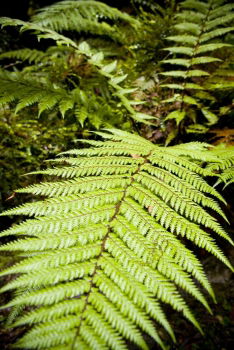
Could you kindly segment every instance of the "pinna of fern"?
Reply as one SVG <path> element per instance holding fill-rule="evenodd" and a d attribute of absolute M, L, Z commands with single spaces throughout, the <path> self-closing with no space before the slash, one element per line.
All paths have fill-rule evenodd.
<path fill-rule="evenodd" d="M 70 150 L 52 162 L 58 166 L 38 173 L 62 179 L 58 181 L 43 182 L 17 191 L 42 196 L 44 200 L 25 204 L 0 215 L 24 215 L 32 217 L 2 232 L 0 236 L 17 236 L 16 240 L 1 246 L 0 250 L 17 254 L 20 261 L 1 272 L 1 276 L 12 274 L 17 276 L 1 288 L 1 292 L 16 290 L 16 295 L 4 308 L 13 308 L 12 326 L 30 325 L 30 330 L 16 343 L 16 347 L 26 349 L 129 349 L 126 340 L 135 343 L 140 349 L 149 349 L 142 334 L 149 334 L 164 350 L 166 348 L 155 326 L 155 322 L 159 324 L 175 339 L 173 331 L 161 304 L 168 304 L 191 322 L 202 332 L 201 328 L 185 299 L 188 293 L 210 310 L 202 288 L 214 299 L 214 294 L 201 263 L 192 250 L 187 247 L 187 241 L 208 251 L 232 269 L 231 265 L 215 242 L 215 234 L 233 243 L 215 218 L 210 213 L 214 212 L 226 219 L 217 201 L 224 201 L 221 195 L 205 181 L 204 176 L 217 176 L 210 170 L 200 166 L 199 162 L 223 163 L 220 156 L 208 150 L 206 144 L 194 143 L 164 148 L 157 146 L 138 136 L 114 129 L 99 134 L 105 141 L 85 141 L 92 147 Z"/>
<path fill-rule="evenodd" d="M 184 119 L 191 120 L 196 126 L 186 127 L 188 131 L 202 132 L 208 129 L 198 123 L 199 117 L 202 114 L 206 121 L 205 126 L 208 127 L 218 122 L 218 116 L 215 110 L 212 110 L 212 104 L 216 99 L 214 90 L 231 87 L 231 82 L 227 85 L 227 76 L 234 73 L 228 66 L 221 70 L 216 69 L 223 64 L 222 60 L 217 56 L 217 52 L 227 47 L 232 49 L 232 45 L 225 42 L 222 37 L 234 30 L 232 23 L 234 18 L 233 5 L 224 0 L 221 1 L 217 0 L 200 1 L 196 0 L 185 0 L 180 3 L 181 11 L 175 15 L 176 19 L 176 23 L 172 30 L 176 33 L 166 38 L 174 44 L 165 49 L 172 56 L 163 60 L 162 63 L 172 68 L 161 73 L 166 79 L 161 86 L 170 90 L 169 98 L 165 99 L 164 103 L 171 105 L 171 111 L 167 116 L 165 120 L 174 119 L 178 126 Z"/>
<path fill-rule="evenodd" d="M 209 171 L 215 172 L 219 174 L 220 175 L 216 183 L 216 185 L 220 184 L 224 184 L 225 187 L 233 183 L 234 181 L 234 148 L 233 146 L 225 147 L 225 146 L 221 144 L 220 146 L 215 147 L 212 151 L 214 154 L 223 159 L 221 163 L 214 163 L 208 164 L 207 169 L 208 167 Z"/>

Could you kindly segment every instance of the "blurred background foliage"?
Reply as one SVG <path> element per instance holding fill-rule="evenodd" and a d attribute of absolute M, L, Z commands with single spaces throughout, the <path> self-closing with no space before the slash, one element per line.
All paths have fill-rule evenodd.
<path fill-rule="evenodd" d="M 35 112 L 32 107 L 31 112 L 22 112 L 17 115 L 13 114 L 10 110 L 1 110 L 0 129 L 1 138 L 0 147 L 0 172 L 1 194 L 0 211 L 12 205 L 13 196 L 13 190 L 27 184 L 32 181 L 32 177 L 22 176 L 24 174 L 44 166 L 43 161 L 54 156 L 63 150 L 67 145 L 74 146 L 73 140 L 79 136 L 85 137 L 85 130 L 82 131 L 82 135 L 80 135 L 81 131 L 76 120 L 58 118 L 56 113 L 50 113 L 38 119 L 33 117 Z"/>

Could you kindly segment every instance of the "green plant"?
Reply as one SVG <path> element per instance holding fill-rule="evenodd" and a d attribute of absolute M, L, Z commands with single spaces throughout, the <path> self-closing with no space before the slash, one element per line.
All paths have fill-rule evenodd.
<path fill-rule="evenodd" d="M 48 38 L 56 41 L 56 46 L 52 46 L 45 52 L 38 50 L 25 49 L 12 51 L 1 54 L 0 59 L 18 59 L 32 63 L 19 71 L 12 72 L 3 68 L 0 72 L 2 82 L 0 92 L 0 103 L 4 105 L 17 101 L 16 112 L 37 102 L 39 115 L 45 111 L 57 108 L 63 117 L 69 111 L 76 114 L 81 125 L 88 119 L 90 125 L 95 127 L 117 125 L 121 123 L 127 130 L 131 125 L 131 118 L 137 121 L 146 121 L 152 117 L 136 111 L 133 106 L 140 103 L 124 96 L 136 90 L 122 87 L 121 83 L 127 78 L 127 74 L 119 74 L 116 61 L 106 59 L 102 51 L 91 48 L 87 41 L 77 42 L 49 28 L 58 26 L 63 29 L 61 11 L 70 19 L 71 10 L 77 18 L 77 6 L 81 16 L 80 7 L 84 7 L 83 12 L 90 16 L 89 21 L 95 25 L 94 17 L 100 18 L 97 11 L 103 10 L 102 16 L 109 17 L 113 19 L 120 18 L 134 24 L 139 25 L 136 20 L 104 4 L 93 1 L 66 1 L 53 6 L 49 9 L 55 14 L 51 17 L 51 23 L 45 26 L 47 16 L 50 11 L 45 11 L 35 17 L 34 22 L 25 22 L 2 17 L 1 22 L 3 26 L 19 26 L 24 30 L 32 30 L 36 31 L 38 38 Z M 115 108 L 118 102 L 120 108 Z M 59 23 L 54 25 L 57 18 Z M 101 26 L 101 22 L 96 23 Z"/>
<path fill-rule="evenodd" d="M 221 158 L 222 158 L 222 162 L 218 164 L 209 164 L 208 167 L 209 171 L 215 172 L 220 174 L 220 176 L 216 183 L 216 185 L 223 183 L 225 184 L 225 187 L 233 183 L 234 181 L 234 168 L 233 164 L 234 160 L 234 150 L 233 146 L 228 148 L 223 144 L 221 144 L 221 145 L 214 148 L 213 150 L 214 154 Z"/>
<path fill-rule="evenodd" d="M 42 112 L 58 106 L 60 113 L 64 116 L 67 111 L 72 109 L 77 116 L 81 126 L 88 117 L 90 124 L 98 128 L 102 125 L 108 126 L 122 122 L 128 122 L 128 119 L 124 118 L 127 115 L 138 121 L 142 121 L 153 118 L 151 116 L 145 115 L 134 110 L 132 105 L 139 103 L 128 99 L 125 96 L 136 89 L 124 89 L 119 84 L 126 79 L 126 75 L 119 75 L 112 72 L 116 70 L 117 65 L 116 61 L 106 64 L 103 61 L 104 57 L 102 53 L 93 53 L 87 43 L 83 42 L 78 45 L 71 40 L 56 33 L 49 31 L 50 35 L 54 35 L 55 40 L 63 40 L 63 45 L 73 45 L 73 51 L 66 48 L 50 48 L 49 52 L 52 52 L 52 57 L 47 59 L 48 54 L 32 50 L 21 50 L 7 55 L 3 54 L 2 58 L 14 56 L 34 60 L 37 67 L 35 72 L 35 65 L 20 72 L 12 72 L 0 71 L 1 81 L 1 103 L 4 104 L 17 100 L 19 101 L 16 107 L 16 112 L 35 103 L 38 103 L 39 116 Z M 78 83 L 72 79 L 73 73 L 70 67 L 64 65 L 64 59 L 70 51 L 71 56 L 69 58 L 78 64 L 77 68 L 79 71 L 79 63 L 82 67 L 81 74 L 85 74 L 84 69 L 87 68 L 87 76 L 83 80 L 77 74 Z M 42 59 L 46 58 L 45 68 L 38 70 L 38 59 Z M 19 24 L 30 28 L 44 31 L 44 29 L 36 26 L 24 23 L 20 21 Z M 55 71 L 51 70 L 51 64 L 54 59 L 56 60 L 55 65 Z M 67 82 L 71 84 L 71 88 L 67 89 L 62 84 Z M 116 105 L 119 100 L 122 109 L 117 110 Z M 64 82 L 59 82 L 62 73 Z M 15 25 L 15 21 L 7 20 L 8 25 L 11 21 Z M 112 118 L 115 111 L 115 119 Z"/>
<path fill-rule="evenodd" d="M 104 35 L 121 42 L 127 41 L 127 37 L 123 35 L 124 26 L 123 23 L 133 26 L 139 25 L 138 21 L 131 16 L 101 2 L 89 0 L 80 0 L 78 1 L 62 1 L 40 10 L 38 14 L 33 17 L 32 20 L 35 24 L 60 32 L 70 30 L 77 32 L 82 32 L 98 35 Z"/>
<path fill-rule="evenodd" d="M 29 185 L 32 180 L 26 176 L 22 176 L 22 171 L 27 172 L 38 170 L 43 167 L 43 161 L 48 157 L 53 158 L 64 149 L 64 145 L 70 147 L 74 146 L 74 140 L 79 137 L 87 137 L 89 134 L 88 130 L 80 126 L 75 115 L 64 118 L 59 118 L 55 112 L 45 113 L 39 119 L 35 118 L 36 109 L 32 107 L 27 111 L 21 111 L 16 115 L 9 109 L 1 109 L 0 120 L 0 135 L 1 133 L 0 148 L 0 212 L 12 206 L 12 201 L 13 189 Z M 22 203 L 22 199 L 15 195 L 14 200 L 14 204 L 18 204 Z"/>
<path fill-rule="evenodd" d="M 207 144 L 194 142 L 170 147 L 158 146 L 140 136 L 109 127 L 117 126 L 129 131 L 134 126 L 141 134 L 156 127 L 156 132 L 165 132 L 166 145 L 180 132 L 199 129 L 198 123 L 202 112 L 208 121 L 203 130 L 219 120 L 213 109 L 217 108 L 216 90 L 225 91 L 232 86 L 232 81 L 226 81 L 224 77 L 231 77 L 230 47 L 227 36 L 234 28 L 225 26 L 234 16 L 228 13 L 234 7 L 219 0 L 170 2 L 170 7 L 162 7 L 149 0 L 132 0 L 134 12 L 130 16 L 99 1 L 82 1 L 64 1 L 43 10 L 29 22 L 4 18 L 0 20 L 2 26 L 19 26 L 22 31 L 30 30 L 40 39 L 51 39 L 55 43 L 46 49 L 21 49 L 0 54 L 0 60 L 21 60 L 21 68 L 17 69 L 17 61 L 1 70 L 0 100 L 4 117 L 9 112 L 14 124 L 7 132 L 18 132 L 17 118 L 32 126 L 33 132 L 44 131 L 43 137 L 35 143 L 35 147 L 55 136 L 49 125 L 62 132 L 82 135 L 82 142 L 93 146 L 62 153 L 60 157 L 52 161 L 55 166 L 51 169 L 35 171 L 31 174 L 53 179 L 15 191 L 40 196 L 40 200 L 27 203 L 3 212 L 2 216 L 26 215 L 32 217 L 0 233 L 0 237 L 8 242 L 0 247 L 5 257 L 10 252 L 13 264 L 0 272 L 0 276 L 7 276 L 8 282 L 1 288 L 1 292 L 14 291 L 13 298 L 1 308 L 11 308 L 7 326 L 15 327 L 22 326 L 27 332 L 15 343 L 18 348 L 59 350 L 66 349 L 129 349 L 132 343 L 143 349 L 148 349 L 145 334 L 166 350 L 164 330 L 175 340 L 167 309 L 163 310 L 163 303 L 178 311 L 202 333 L 200 326 L 187 299 L 192 296 L 211 312 L 206 297 L 208 293 L 215 302 L 214 293 L 196 253 L 200 247 L 209 252 L 233 270 L 232 266 L 215 241 L 220 236 L 232 244 L 232 240 L 219 223 L 227 218 L 217 201 L 226 202 L 211 183 L 233 183 L 233 152 L 212 147 Z M 106 132 L 96 132 L 94 140 L 84 140 L 87 129 L 107 127 Z M 169 48 L 165 47 L 165 35 L 176 44 Z M 152 40 L 157 26 L 161 36 L 156 41 Z M 29 114 L 41 116 L 34 125 Z M 219 114 L 225 114 L 231 103 L 221 108 Z M 160 60 L 173 69 L 164 71 Z M 184 21 L 187 15 L 193 18 L 191 24 Z M 60 135 L 55 147 L 61 151 Z M 223 36 L 225 43 L 215 41 L 218 36 Z M 26 118 L 21 116 L 23 108 L 27 108 Z M 31 158 L 26 147 L 25 161 Z M 172 35 L 175 28 L 181 35 Z M 171 26 L 172 21 L 180 21 L 175 26 Z M 172 57 L 164 57 L 167 50 Z M 177 126 L 170 123 L 175 118 Z M 218 50 L 225 47 L 225 54 Z M 177 15 L 171 19 L 174 9 Z M 18 117 L 12 114 L 14 107 Z M 185 68 L 178 70 L 178 64 Z M 173 127 L 171 134 L 168 125 Z M 181 41 L 187 45 L 180 46 Z"/>
<path fill-rule="evenodd" d="M 167 78 L 161 86 L 171 90 L 170 97 L 164 100 L 164 103 L 169 104 L 170 113 L 166 116 L 165 120 L 174 119 L 178 126 L 190 119 L 190 125 L 186 125 L 187 132 L 205 132 L 211 126 L 217 123 L 219 115 L 216 110 L 216 98 L 215 94 L 218 89 L 222 89 L 233 88 L 233 81 L 227 81 L 228 77 L 233 77 L 233 71 L 230 64 L 232 60 L 233 50 L 232 45 L 219 38 L 234 30 L 234 26 L 226 26 L 233 23 L 234 15 L 233 11 L 234 5 L 228 4 L 224 1 L 208 0 L 210 1 L 185 0 L 180 3 L 182 11 L 176 14 L 176 23 L 173 28 L 175 34 L 166 38 L 175 44 L 163 50 L 169 51 L 169 54 L 174 57 L 165 59 L 161 62 L 165 65 L 171 65 L 173 69 L 160 73 Z M 230 48 L 230 59 L 228 60 L 228 51 L 225 52 L 225 63 L 221 58 L 219 53 L 226 48 Z M 206 118 L 206 122 L 200 123 L 201 115 Z"/>
<path fill-rule="evenodd" d="M 200 162 L 222 163 L 221 158 L 207 148 L 206 144 L 193 143 L 165 148 L 157 146 L 138 136 L 117 130 L 108 133 L 99 133 L 106 141 L 86 141 L 94 147 L 68 151 L 52 162 L 66 165 L 38 172 L 45 175 L 62 177 L 67 180 L 47 182 L 30 186 L 19 191 L 49 198 L 40 201 L 29 203 L 8 211 L 1 215 L 21 215 L 36 216 L 1 233 L 2 237 L 16 235 L 19 239 L 2 246 L 0 250 L 15 252 L 24 259 L 0 274 L 15 274 L 19 276 L 2 288 L 1 292 L 16 289 L 16 297 L 3 307 L 12 307 L 17 316 L 12 326 L 34 325 L 17 343 L 19 348 L 42 349 L 128 349 L 124 338 L 133 342 L 143 349 L 148 349 L 141 332 L 147 333 L 164 349 L 164 345 L 154 326 L 153 320 L 161 324 L 174 339 L 174 334 L 160 304 L 165 302 L 181 313 L 202 332 L 200 327 L 182 295 L 182 290 L 194 297 L 210 311 L 210 307 L 195 280 L 214 298 L 214 294 L 204 272 L 202 265 L 193 252 L 186 246 L 188 241 L 210 252 L 232 269 L 230 264 L 207 229 L 232 242 L 215 218 L 205 208 L 209 209 L 226 218 L 215 199 L 223 201 L 221 195 L 202 178 L 206 176 L 217 176 L 212 171 L 201 166 Z"/>
<path fill-rule="evenodd" d="M 156 127 L 164 128 L 171 119 L 175 120 L 177 126 L 169 133 L 166 143 L 171 142 L 179 132 L 206 132 L 208 128 L 217 123 L 224 110 L 217 110 L 217 91 L 233 88 L 232 47 L 226 37 L 233 29 L 233 5 L 224 1 L 211 0 L 207 2 L 195 0 L 186 0 L 179 3 L 178 9 L 171 21 L 176 5 L 174 0 L 166 9 L 150 1 L 133 1 L 134 6 L 139 5 L 145 8 L 138 10 L 138 18 L 97 1 L 63 1 L 43 9 L 28 22 L 3 18 L 0 23 L 5 26 L 19 26 L 24 30 L 33 30 L 39 39 L 45 38 L 54 40 L 56 44 L 45 51 L 25 49 L 6 52 L 0 55 L 0 59 L 16 59 L 30 62 L 22 69 L 14 72 L 4 69 L 0 72 L 1 79 L 0 102 L 8 104 L 17 101 L 16 112 L 32 104 L 38 103 L 39 115 L 49 109 L 57 110 L 63 115 L 75 112 L 81 125 L 95 128 L 116 126 L 121 123 L 124 129 L 129 130 L 135 122 L 149 122 L 152 118 Z M 140 76 L 147 80 L 153 77 L 156 81 L 148 94 L 133 88 L 135 81 Z M 158 110 L 155 114 L 156 118 L 146 113 L 145 102 L 149 100 L 152 93 L 157 93 L 158 98 L 152 103 Z M 82 36 L 82 32 L 89 36 L 84 43 Z M 174 45 L 168 48 L 166 44 L 169 39 Z M 133 98 L 138 93 L 143 99 Z M 223 58 L 221 49 L 227 49 Z M 114 63 L 113 57 L 120 59 Z M 154 39 L 156 32 L 158 39 Z M 201 117 L 205 117 L 206 123 Z"/>

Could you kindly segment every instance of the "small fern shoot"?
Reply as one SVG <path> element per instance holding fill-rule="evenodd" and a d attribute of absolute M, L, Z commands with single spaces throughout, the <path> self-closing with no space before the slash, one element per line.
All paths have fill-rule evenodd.
<path fill-rule="evenodd" d="M 200 261 L 187 245 L 188 241 L 212 254 L 232 269 L 230 263 L 216 244 L 215 236 L 219 235 L 231 243 L 231 239 L 211 213 L 216 213 L 226 219 L 217 201 L 224 201 L 221 195 L 204 180 L 204 176 L 217 176 L 210 169 L 200 166 L 199 162 L 222 164 L 221 156 L 208 150 L 206 144 L 193 143 L 166 148 L 157 146 L 139 136 L 115 129 L 97 134 L 105 141 L 84 141 L 92 147 L 70 150 L 52 162 L 59 166 L 38 173 L 62 179 L 58 181 L 42 182 L 17 191 L 46 197 L 36 202 L 28 203 L 7 211 L 1 215 L 24 215 L 32 217 L 2 232 L 0 237 L 17 236 L 16 240 L 1 246 L 0 250 L 17 254 L 21 261 L 1 272 L 1 276 L 12 274 L 17 276 L 2 288 L 1 292 L 16 290 L 16 296 L 3 308 L 13 308 L 12 326 L 30 325 L 30 329 L 15 345 L 21 349 L 101 349 L 128 350 L 126 340 L 136 344 L 141 349 L 149 349 L 142 334 L 147 334 L 164 349 L 166 348 L 155 326 L 156 321 L 175 339 L 174 333 L 163 309 L 163 304 L 167 304 L 181 314 L 202 332 L 200 326 L 185 300 L 186 294 L 190 294 L 210 312 L 210 307 L 204 295 L 203 289 L 214 299 L 214 294 Z"/>

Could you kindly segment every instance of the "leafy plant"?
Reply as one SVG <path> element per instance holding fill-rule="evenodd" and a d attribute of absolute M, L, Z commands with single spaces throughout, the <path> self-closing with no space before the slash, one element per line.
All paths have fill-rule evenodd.
<path fill-rule="evenodd" d="M 22 203 L 22 198 L 18 196 L 14 196 L 13 189 L 29 185 L 32 180 L 26 176 L 22 176 L 22 168 L 24 173 L 43 168 L 43 161 L 48 157 L 53 158 L 64 149 L 64 144 L 68 147 L 74 146 L 74 140 L 79 137 L 88 137 L 89 133 L 87 129 L 82 129 L 77 120 L 75 115 L 64 118 L 58 118 L 57 113 L 46 113 L 38 119 L 34 116 L 36 112 L 32 106 L 27 112 L 21 111 L 16 115 L 9 109 L 1 109 L 0 122 L 0 132 L 1 136 L 0 145 L 0 212 L 12 206 L 12 200 L 16 205 Z M 2 228 L 3 220 L 0 225 Z"/>
<path fill-rule="evenodd" d="M 0 92 L 0 103 L 10 103 L 17 101 L 16 112 L 32 104 L 38 103 L 39 115 L 49 109 L 57 109 L 63 116 L 68 112 L 76 114 L 81 124 L 97 128 L 121 125 L 128 130 L 132 127 L 131 121 L 148 123 L 152 119 L 157 128 L 172 118 L 180 128 L 174 128 L 168 137 L 166 143 L 171 142 L 178 132 L 205 132 L 209 127 L 218 122 L 219 115 L 223 114 L 222 110 L 217 111 L 217 91 L 233 88 L 232 45 L 218 38 L 225 38 L 233 29 L 233 6 L 223 1 L 211 0 L 207 1 L 187 0 L 179 3 L 179 9 L 174 16 L 175 25 L 170 19 L 176 6 L 174 1 L 166 9 L 150 1 L 134 1 L 135 6 L 143 6 L 144 10 L 139 10 L 139 17 L 129 15 L 98 1 L 63 1 L 43 9 L 28 22 L 2 18 L 1 23 L 5 26 L 19 26 L 24 30 L 33 30 L 39 39 L 45 38 L 54 40 L 56 44 L 43 51 L 32 49 L 17 50 L 1 54 L 0 59 L 16 59 L 30 62 L 22 70 L 11 72 L 3 69 L 0 73 L 2 82 Z M 154 90 L 159 97 L 155 103 L 158 109 L 155 116 L 149 115 L 144 102 L 149 100 L 149 95 L 138 94 L 145 99 L 133 98 L 135 81 L 141 74 L 144 79 L 155 77 Z M 223 48 L 227 49 L 224 62 L 220 53 Z M 90 34 L 84 43 L 82 36 L 84 32 Z M 165 47 L 169 39 L 174 46 Z M 202 115 L 207 122 L 200 122 Z M 113 57 L 119 58 L 119 62 L 113 61 Z M 138 75 L 128 72 L 133 69 Z M 164 51 L 169 52 L 165 58 Z M 155 32 L 159 38 L 155 40 Z M 171 33 L 168 37 L 168 27 Z M 186 18 L 191 18 L 189 23 Z M 127 59 L 123 60 L 124 54 Z"/>
<path fill-rule="evenodd" d="M 50 25 L 44 28 L 45 18 L 50 11 L 46 11 L 36 17 L 33 23 L 5 18 L 1 18 L 2 26 L 20 26 L 24 30 L 33 30 L 37 32 L 38 38 L 45 38 L 55 40 L 56 46 L 52 46 L 45 52 L 37 50 L 23 49 L 1 54 L 0 59 L 15 58 L 32 62 L 32 66 L 27 66 L 21 71 L 10 72 L 4 69 L 0 71 L 1 80 L 0 101 L 3 105 L 17 100 L 16 113 L 20 110 L 38 102 L 39 115 L 45 111 L 57 107 L 63 116 L 69 110 L 76 114 L 82 126 L 88 118 L 91 126 L 98 127 L 122 123 L 126 128 L 130 128 L 129 117 L 137 121 L 146 121 L 153 118 L 137 111 L 132 107 L 140 102 L 129 99 L 126 95 L 136 90 L 123 87 L 119 84 L 126 79 L 127 75 L 119 73 L 117 69 L 117 61 L 106 62 L 103 52 L 92 50 L 89 44 L 84 41 L 80 43 L 50 29 Z M 96 6 L 104 11 L 102 15 L 106 17 L 108 12 L 113 20 L 118 15 L 123 19 L 129 19 L 130 22 L 137 23 L 137 21 L 106 5 L 93 1 L 70 1 L 51 7 L 51 11 L 57 13 L 59 19 L 61 11 L 68 16 L 72 10 L 76 15 L 75 7 L 86 6 L 83 13 L 91 13 L 89 21 L 93 21 L 92 15 L 98 17 Z M 53 21 L 57 18 L 55 14 L 50 24 L 53 28 Z M 116 108 L 116 103 L 120 103 L 120 108 Z M 64 7 L 69 7 L 68 13 Z M 42 16 L 42 24 L 39 20 Z M 93 10 L 89 11 L 91 6 Z"/>
<path fill-rule="evenodd" d="M 152 119 L 152 117 L 136 112 L 131 105 L 138 102 L 128 100 L 124 95 L 131 92 L 132 90 L 122 88 L 119 84 L 127 77 L 125 75 L 119 76 L 112 73 L 116 68 L 116 61 L 109 64 L 103 64 L 103 55 L 100 53 L 92 53 L 88 44 L 84 42 L 78 46 L 72 41 L 67 41 L 66 37 L 63 44 L 74 44 L 76 59 L 80 58 L 82 65 L 86 65 L 84 57 L 88 58 L 87 67 L 89 76 L 89 69 L 94 68 L 97 74 L 96 79 L 91 75 L 89 80 L 77 85 L 71 78 L 72 87 L 69 91 L 58 83 L 58 80 L 53 82 L 47 78 L 57 79 L 54 75 L 50 76 L 51 72 L 50 68 L 49 61 L 46 62 L 47 67 L 43 74 L 43 70 L 36 73 L 33 69 L 22 73 L 1 71 L 0 73 L 2 82 L 1 91 L 2 96 L 1 103 L 8 103 L 16 99 L 20 102 L 16 105 L 16 112 L 35 103 L 38 103 L 39 111 L 39 115 L 46 110 L 53 108 L 57 104 L 62 116 L 73 107 L 81 125 L 89 116 L 91 124 L 98 128 L 103 124 L 107 126 L 112 124 L 114 110 L 118 116 L 116 109 L 116 103 L 119 100 L 126 114 L 130 115 L 134 119 L 138 121 Z M 48 54 L 35 55 L 35 51 L 31 52 L 21 50 L 15 53 L 15 56 L 28 57 L 29 52 L 31 61 L 35 56 L 37 62 L 38 56 L 41 58 Z M 117 123 L 123 120 L 124 114 L 122 111 L 119 118 L 113 121 Z M 61 48 L 57 54 L 63 56 L 58 58 L 60 62 L 64 59 Z M 67 72 L 64 78 L 70 80 L 69 75 L 73 73 Z M 60 68 L 57 60 L 56 65 L 56 69 Z M 114 97 L 113 101 L 111 97 L 110 91 Z M 29 25 L 32 29 L 36 27 Z M 68 50 L 66 48 L 65 55 Z M 20 25 L 25 25 L 21 22 Z"/>
<path fill-rule="evenodd" d="M 38 195 L 41 199 L 4 211 L 1 216 L 25 215 L 31 217 L 0 233 L 5 242 L 0 248 L 3 253 L 12 255 L 14 263 L 0 272 L 0 276 L 8 276 L 8 283 L 1 288 L 1 292 L 13 291 L 13 298 L 1 308 L 11 308 L 7 326 L 16 327 L 23 326 L 26 331 L 14 346 L 19 348 L 60 350 L 64 349 L 129 349 L 131 343 L 142 349 L 149 349 L 145 335 L 152 338 L 161 348 L 165 349 L 163 328 L 175 342 L 171 321 L 167 319 L 168 307 L 178 311 L 202 333 L 202 329 L 188 303 L 188 296 L 193 297 L 211 313 L 206 297 L 207 293 L 215 302 L 215 296 L 196 251 L 201 248 L 209 252 L 233 270 L 232 266 L 215 241 L 220 236 L 233 245 L 232 240 L 221 226 L 221 220 L 227 220 L 219 202 L 226 203 L 215 187 L 208 183 L 233 183 L 234 151 L 195 142 L 169 147 L 159 146 L 140 136 L 117 129 L 111 129 L 113 125 L 129 131 L 133 126 L 142 134 L 152 131 L 166 134 L 168 145 L 178 132 L 203 131 L 218 121 L 216 93 L 232 87 L 232 70 L 231 48 L 227 35 L 234 29 L 231 25 L 233 6 L 221 0 L 170 2 L 170 6 L 162 7 L 150 0 L 134 0 L 132 14 L 127 14 L 98 1 L 61 1 L 42 10 L 28 22 L 6 18 L 0 20 L 2 26 L 16 26 L 31 31 L 40 39 L 50 39 L 54 43 L 46 49 L 20 49 L 0 54 L 0 60 L 21 60 L 21 69 L 17 69 L 17 61 L 1 70 L 0 102 L 4 107 L 1 129 L 8 112 L 14 125 L 7 123 L 7 142 L 2 145 L 11 144 L 9 135 L 18 130 L 17 118 L 32 128 L 32 136 L 41 129 L 42 139 L 35 141 L 34 148 L 57 134 L 59 140 L 54 147 L 60 151 L 62 134 L 82 135 L 81 142 L 87 143 L 92 147 L 75 149 L 63 153 L 51 163 L 55 166 L 50 169 L 34 171 L 32 175 L 46 176 L 47 181 L 26 187 L 15 192 Z M 94 140 L 85 140 L 86 130 L 104 127 L 106 132 L 96 132 Z M 23 109 L 35 116 L 35 103 L 40 117 L 39 123 L 21 115 Z M 219 108 L 219 113 L 223 115 L 231 109 L 229 104 Z M 166 48 L 165 34 L 175 45 Z M 202 114 L 208 119 L 206 124 L 198 125 Z M 30 159 L 31 144 L 26 150 L 25 161 Z M 156 41 L 152 40 L 157 30 L 161 33 Z M 171 119 L 176 121 L 176 126 L 171 123 Z M 222 36 L 225 42 L 217 40 Z M 16 116 L 11 113 L 15 107 Z M 174 10 L 177 14 L 171 19 Z"/>
<path fill-rule="evenodd" d="M 232 45 L 218 38 L 234 30 L 233 26 L 227 25 L 233 22 L 234 16 L 233 10 L 234 4 L 228 4 L 224 1 L 208 0 L 210 1 L 185 0 L 180 3 L 182 11 L 176 14 L 176 23 L 173 29 L 177 33 L 166 38 L 175 44 L 165 49 L 174 57 L 165 59 L 161 62 L 165 65 L 171 65 L 172 69 L 160 73 L 168 78 L 161 86 L 171 90 L 170 97 L 164 100 L 164 102 L 170 104 L 170 111 L 165 120 L 174 119 L 178 126 L 188 118 L 194 123 L 186 127 L 187 132 L 205 132 L 212 125 L 217 123 L 219 116 L 214 109 L 216 99 L 215 92 L 219 89 L 233 88 L 233 81 L 227 81 L 228 77 L 233 77 L 233 71 L 230 65 L 230 60 L 223 61 L 218 54 L 221 49 L 230 48 Z M 201 115 L 206 118 L 206 123 L 199 124 L 199 120 Z"/>
<path fill-rule="evenodd" d="M 220 177 L 216 183 L 216 185 L 221 183 L 225 183 L 225 187 L 233 183 L 234 181 L 234 168 L 233 164 L 234 158 L 234 150 L 233 146 L 231 147 L 225 147 L 225 144 L 221 144 L 221 145 L 214 148 L 213 151 L 215 155 L 222 158 L 222 162 L 219 164 L 209 164 L 208 167 L 210 171 L 215 172 L 220 174 Z"/>
<path fill-rule="evenodd" d="M 2 246 L 1 251 L 17 252 L 24 259 L 0 274 L 15 274 L 19 276 L 2 288 L 1 292 L 16 289 L 16 297 L 3 307 L 20 308 L 12 326 L 34 325 L 17 343 L 17 347 L 35 349 L 51 348 L 96 349 L 128 349 L 124 339 L 130 340 L 143 349 L 148 348 L 141 333 L 146 332 L 164 349 L 164 345 L 154 326 L 153 320 L 161 324 L 174 339 L 174 334 L 160 304 L 165 302 L 181 313 L 202 332 L 200 327 L 182 295 L 182 290 L 193 296 L 210 311 L 207 301 L 194 279 L 214 298 L 214 294 L 199 260 L 187 245 L 187 241 L 210 252 L 232 269 L 230 263 L 218 247 L 209 229 L 232 243 L 230 237 L 226 234 L 217 221 L 205 208 L 209 209 L 226 218 L 215 198 L 222 201 L 221 195 L 202 178 L 206 176 L 216 176 L 213 172 L 198 165 L 194 160 L 221 164 L 221 158 L 207 150 L 207 144 L 194 143 L 165 148 L 157 146 L 138 136 L 117 130 L 99 134 L 107 141 L 86 141 L 94 147 L 68 151 L 53 162 L 66 165 L 38 172 L 52 177 L 57 176 L 67 179 L 33 185 L 18 191 L 48 197 L 41 201 L 29 203 L 8 211 L 1 215 L 21 215 L 36 216 L 0 233 L 1 237 L 16 235 L 19 239 Z"/>
<path fill-rule="evenodd" d="M 97 35 L 105 35 L 120 42 L 126 40 L 127 38 L 123 36 L 124 25 L 121 25 L 121 22 L 126 24 L 127 23 L 134 27 L 135 26 L 139 25 L 138 21 L 131 16 L 101 2 L 97 1 L 83 0 L 76 1 L 62 1 L 40 10 L 39 13 L 32 18 L 33 22 L 41 26 L 60 32 L 65 30 L 89 33 Z"/>

